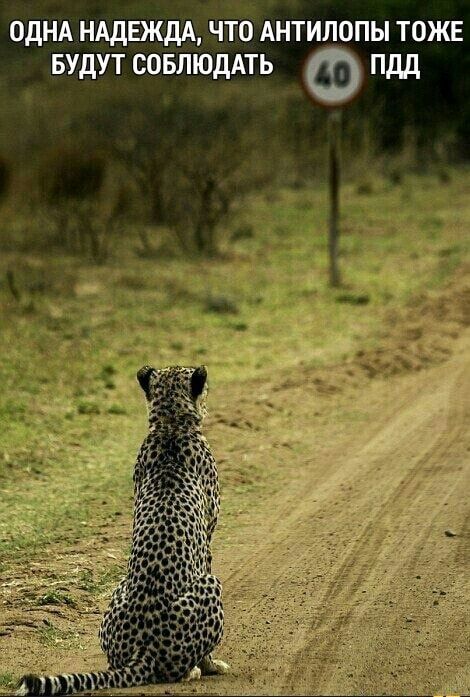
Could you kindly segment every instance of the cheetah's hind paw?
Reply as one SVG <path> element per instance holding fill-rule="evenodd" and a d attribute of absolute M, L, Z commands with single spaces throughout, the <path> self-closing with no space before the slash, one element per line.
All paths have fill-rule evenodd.
<path fill-rule="evenodd" d="M 223 661 L 219 659 L 213 659 L 207 655 L 199 665 L 201 669 L 203 675 L 222 675 L 227 673 L 230 669 L 229 665 Z"/>
<path fill-rule="evenodd" d="M 199 667 L 195 666 L 183 677 L 181 681 L 183 682 L 187 682 L 195 680 L 199 680 L 201 677 L 201 670 Z"/>
<path fill-rule="evenodd" d="M 219 659 L 212 659 L 212 662 L 216 669 L 216 673 L 222 675 L 220 674 L 225 674 L 229 672 L 230 668 L 229 664 Z"/>

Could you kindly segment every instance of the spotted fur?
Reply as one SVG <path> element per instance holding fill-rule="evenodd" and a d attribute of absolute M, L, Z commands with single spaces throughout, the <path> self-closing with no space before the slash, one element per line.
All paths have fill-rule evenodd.
<path fill-rule="evenodd" d="M 77 691 L 129 687 L 157 682 L 173 682 L 186 679 L 197 679 L 203 674 L 225 673 L 228 668 L 226 664 L 211 657 L 211 653 L 220 642 L 223 630 L 223 612 L 220 581 L 211 572 L 210 543 L 219 512 L 219 488 L 216 464 L 201 430 L 201 422 L 206 412 L 207 374 L 204 366 L 197 368 L 172 367 L 159 370 L 145 366 L 136 376 L 146 396 L 149 419 L 149 431 L 139 451 L 134 471 L 134 490 L 135 498 L 132 547 L 126 574 L 113 593 L 110 604 L 103 618 L 99 634 L 101 646 L 108 659 L 109 670 L 99 672 L 41 677 L 27 674 L 21 680 L 16 694 L 25 695 L 67 694 Z"/>

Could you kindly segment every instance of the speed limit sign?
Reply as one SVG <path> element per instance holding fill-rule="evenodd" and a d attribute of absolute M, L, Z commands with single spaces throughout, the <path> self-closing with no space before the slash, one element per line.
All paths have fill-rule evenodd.
<path fill-rule="evenodd" d="M 339 242 L 340 232 L 339 225 L 340 191 L 340 153 L 341 109 L 359 96 L 365 86 L 366 76 L 365 64 L 360 54 L 348 45 L 342 44 L 328 44 L 315 47 L 307 53 L 302 63 L 300 77 L 302 87 L 308 98 L 316 105 L 329 109 L 328 120 L 328 179 L 329 201 L 328 245 L 329 267 L 329 282 L 332 287 L 341 286 L 341 278 L 339 266 Z"/>
<path fill-rule="evenodd" d="M 366 73 L 364 63 L 360 54 L 349 46 L 338 44 L 317 46 L 307 53 L 301 68 L 301 81 L 303 88 L 307 95 L 315 104 L 328 108 L 339 108 L 351 103 L 362 91 L 365 85 Z"/>

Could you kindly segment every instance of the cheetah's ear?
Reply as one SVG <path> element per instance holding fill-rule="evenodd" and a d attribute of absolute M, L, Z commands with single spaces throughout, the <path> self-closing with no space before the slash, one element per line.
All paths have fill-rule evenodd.
<path fill-rule="evenodd" d="M 149 387 L 150 379 L 151 375 L 155 372 L 155 369 L 149 366 L 143 366 L 137 373 L 137 379 L 141 387 L 145 393 L 148 398 L 149 396 Z"/>
<path fill-rule="evenodd" d="M 195 399 L 200 396 L 202 392 L 207 379 L 207 370 L 204 365 L 195 369 L 191 377 L 191 393 L 193 398 Z"/>

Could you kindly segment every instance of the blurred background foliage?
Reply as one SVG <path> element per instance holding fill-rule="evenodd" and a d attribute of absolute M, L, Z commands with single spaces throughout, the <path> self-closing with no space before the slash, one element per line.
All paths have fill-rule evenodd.
<path fill-rule="evenodd" d="M 277 68 L 270 78 L 241 78 L 214 83 L 210 78 L 136 77 L 128 71 L 121 77 L 107 75 L 95 82 L 78 82 L 75 77 L 53 79 L 49 74 L 50 46 L 26 48 L 8 41 L 8 24 L 12 19 L 47 18 L 191 18 L 204 39 L 201 51 L 247 50 L 246 46 L 218 45 L 207 31 L 208 18 L 248 17 L 255 22 L 258 35 L 265 18 L 339 19 L 469 19 L 470 5 L 464 0 L 433 0 L 429 2 L 352 0 L 343 6 L 329 0 L 280 2 L 269 0 L 255 2 L 164 2 L 91 0 L 69 2 L 21 0 L 1 9 L 0 132 L 0 198 L 8 201 L 0 244 L 7 248 L 50 249 L 60 247 L 103 263 L 116 247 L 112 240 L 132 228 L 140 254 L 169 253 L 216 256 L 230 218 L 247 195 L 266 187 L 299 186 L 324 179 L 325 115 L 307 102 L 298 87 L 298 65 L 307 45 L 300 43 L 249 45 L 249 50 L 267 51 Z M 398 182 L 406 171 L 422 172 L 468 159 L 470 104 L 468 89 L 469 55 L 466 43 L 425 43 L 402 45 L 395 40 L 387 45 L 361 45 L 364 52 L 420 52 L 421 80 L 371 78 L 365 96 L 344 112 L 344 178 L 359 178 L 373 166 L 379 175 Z M 133 43 L 125 52 L 159 50 Z"/>

